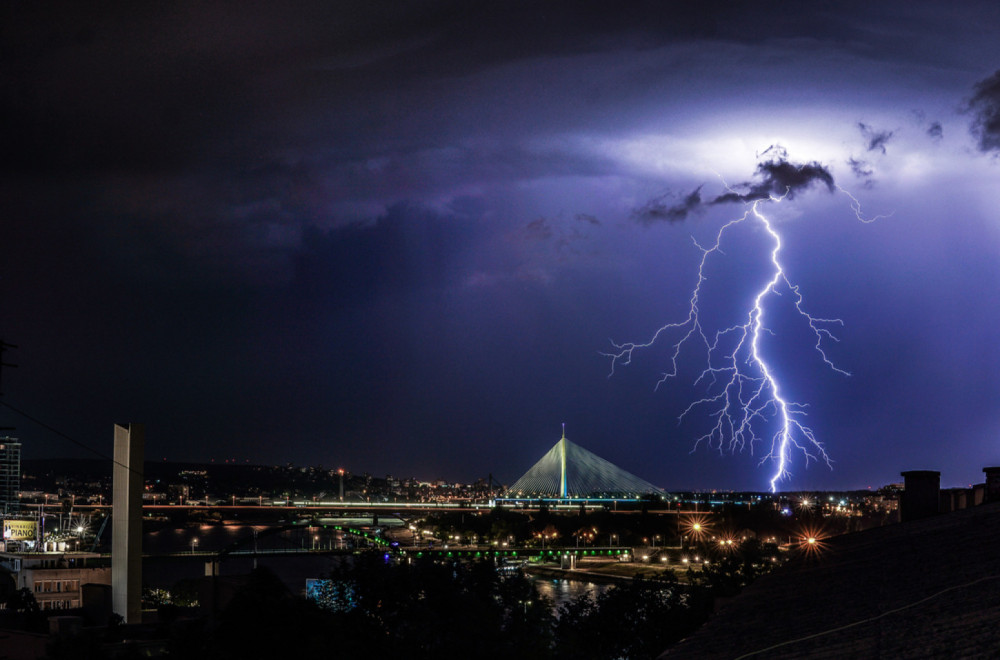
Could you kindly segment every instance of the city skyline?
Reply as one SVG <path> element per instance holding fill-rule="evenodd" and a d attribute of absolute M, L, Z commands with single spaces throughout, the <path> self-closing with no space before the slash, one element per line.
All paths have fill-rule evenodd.
<path fill-rule="evenodd" d="M 795 456 L 778 490 L 860 489 L 894 483 L 903 469 L 940 469 L 943 486 L 979 483 L 983 466 L 1000 464 L 999 259 L 1000 49 L 993 34 L 1000 10 L 990 3 L 837 3 L 822 7 L 624 5 L 613 10 L 592 2 L 471 7 L 442 1 L 400 9 L 315 2 L 293 12 L 253 2 L 234 15 L 210 6 L 10 9 L 3 26 L 10 53 L 3 104 L 8 127 L 0 141 L 0 206 L 6 219 L 0 255 L 0 337 L 18 347 L 4 354 L 3 402 L 109 456 L 114 422 L 144 423 L 149 460 L 311 464 L 457 480 L 486 475 L 511 484 L 566 430 L 566 438 L 656 486 L 766 491 L 774 470 L 761 443 L 733 451 L 696 445 L 712 415 L 677 417 L 705 394 L 698 354 L 681 355 L 679 377 L 657 386 L 670 365 L 672 340 L 614 368 L 605 354 L 685 318 L 703 251 L 757 199 L 782 239 L 782 264 L 814 318 L 838 320 L 821 358 L 795 311 L 775 307 L 764 346 L 784 393 L 800 404 L 833 466 Z M 715 328 L 730 327 L 767 276 L 768 236 L 746 224 L 709 265 L 701 312 Z M 32 420 L 0 407 L 0 426 L 16 426 L 25 458 L 90 455 Z"/>

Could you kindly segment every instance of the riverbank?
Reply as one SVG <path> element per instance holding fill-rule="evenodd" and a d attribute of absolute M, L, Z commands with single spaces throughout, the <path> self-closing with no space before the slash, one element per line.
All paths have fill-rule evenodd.
<path fill-rule="evenodd" d="M 529 574 L 557 579 L 564 579 L 591 582 L 601 584 L 631 583 L 635 578 L 652 579 L 658 579 L 673 574 L 669 568 L 661 568 L 639 563 L 599 562 L 592 563 L 582 562 L 574 569 L 563 569 L 556 566 L 543 564 L 527 564 L 523 569 Z"/>

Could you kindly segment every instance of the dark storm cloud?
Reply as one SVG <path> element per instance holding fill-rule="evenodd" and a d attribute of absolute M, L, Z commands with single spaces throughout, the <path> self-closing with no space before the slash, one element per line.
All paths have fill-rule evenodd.
<path fill-rule="evenodd" d="M 943 139 L 943 126 L 941 122 L 936 120 L 928 120 L 925 112 L 920 109 L 915 109 L 910 112 L 918 126 L 924 131 L 925 135 L 935 142 L 938 142 Z"/>
<path fill-rule="evenodd" d="M 524 233 L 524 237 L 528 240 L 546 240 L 552 237 L 553 233 L 552 229 L 547 219 L 543 218 L 539 218 L 530 222 L 525 226 Z"/>
<path fill-rule="evenodd" d="M 793 17 L 716 0 L 700 3 L 626 3 L 612 12 L 598 0 L 557 0 L 540 7 L 536 2 L 472 3 L 455 0 L 387 5 L 358 1 L 297 3 L 293 12 L 277 3 L 248 0 L 235 12 L 220 4 L 181 1 L 167 4 L 116 4 L 94 8 L 75 3 L 46 4 L 18 3 L 6 9 L 0 23 L 5 58 L 0 87 L 0 122 L 13 129 L 0 134 L 0 169 L 18 173 L 54 171 L 87 173 L 120 169 L 158 171 L 194 165 L 243 163 L 277 149 L 309 148 L 324 131 L 339 150 L 352 150 L 392 118 L 393 104 L 383 102 L 386 96 L 414 90 L 434 94 L 426 85 L 470 75 L 514 62 L 623 50 L 632 51 L 709 39 L 718 42 L 755 43 L 778 39 L 860 36 L 862 27 L 820 8 L 805 8 Z M 326 129 L 306 125 L 310 107 L 328 108 Z"/>
<path fill-rule="evenodd" d="M 679 201 L 675 201 L 669 193 L 651 200 L 641 207 L 632 211 L 632 215 L 635 220 L 647 226 L 662 221 L 673 223 L 683 221 L 692 213 L 696 212 L 703 204 L 701 193 L 701 185 L 693 191 L 685 196 Z"/>
<path fill-rule="evenodd" d="M 866 142 L 866 150 L 870 152 L 877 151 L 882 154 L 886 154 L 886 144 L 891 140 L 894 135 L 894 131 L 886 130 L 876 130 L 871 126 L 863 122 L 858 122 L 857 126 Z"/>
<path fill-rule="evenodd" d="M 515 243 L 530 244 L 552 241 L 559 252 L 570 248 L 579 241 L 585 241 L 592 238 L 597 228 L 601 227 L 601 223 L 596 217 L 586 214 L 578 214 L 569 218 L 557 216 L 551 218 L 541 217 L 531 221 L 509 236 Z M 549 258 L 548 253 L 544 253 L 542 258 Z"/>
<path fill-rule="evenodd" d="M 1000 69 L 991 76 L 977 83 L 974 87 L 974 94 L 968 102 L 966 108 L 973 116 L 970 129 L 973 135 L 977 140 L 979 150 L 983 152 L 1000 152 Z"/>
<path fill-rule="evenodd" d="M 853 173 L 857 178 L 868 179 L 873 175 L 873 170 L 868 162 L 852 157 L 851 157 L 846 161 Z"/>
<path fill-rule="evenodd" d="M 770 159 L 758 163 L 754 180 L 729 186 L 727 192 L 708 200 L 702 198 L 700 186 L 679 201 L 671 203 L 672 197 L 669 193 L 651 200 L 632 212 L 633 219 L 642 224 L 649 225 L 660 221 L 680 222 L 707 206 L 726 203 L 744 203 L 776 197 L 785 197 L 791 199 L 819 182 L 832 192 L 835 186 L 834 179 L 828 168 L 815 161 L 805 164 L 788 161 L 786 150 L 779 145 L 771 145 L 757 156 L 771 155 Z"/>
<path fill-rule="evenodd" d="M 459 273 L 457 258 L 475 238 L 468 224 L 421 206 L 400 203 L 393 206 L 373 223 L 359 223 L 330 230 L 310 226 L 304 233 L 301 250 L 295 258 L 295 291 L 301 297 L 337 307 L 365 304 L 377 295 L 397 296 L 416 290 L 445 287 L 458 281 Z"/>
<path fill-rule="evenodd" d="M 797 194 L 811 187 L 816 183 L 824 184 L 831 192 L 834 188 L 834 179 L 829 170 L 823 165 L 815 161 L 803 164 L 791 162 L 786 159 L 782 150 L 779 157 L 759 163 L 756 169 L 756 181 L 744 182 L 731 187 L 730 191 L 713 199 L 710 203 L 715 204 L 731 202 L 748 202 L 775 197 L 785 196 L 793 200 Z"/>
<path fill-rule="evenodd" d="M 824 183 L 831 192 L 834 187 L 834 179 L 827 167 L 815 161 L 802 164 L 789 161 L 787 149 L 779 144 L 773 144 L 757 154 L 758 159 L 768 156 L 770 157 L 758 163 L 755 173 L 756 180 L 744 182 L 730 186 L 728 192 L 715 198 L 707 203 L 714 204 L 733 202 L 750 202 L 771 197 L 786 197 L 791 200 L 800 192 L 811 187 L 816 182 Z"/>
<path fill-rule="evenodd" d="M 855 177 L 863 181 L 864 187 L 870 189 L 875 185 L 874 170 L 869 162 L 852 156 L 847 159 L 847 163 Z"/>
<path fill-rule="evenodd" d="M 234 163 L 275 146 L 289 147 L 288 138 L 301 131 L 296 113 L 310 105 L 347 97 L 376 103 L 380 95 L 441 78 L 465 75 L 503 63 L 532 57 L 589 52 L 643 32 L 652 43 L 714 34 L 716 21 L 710 7 L 667 12 L 638 4 L 609 15 L 599 2 L 553 2 L 540 12 L 534 2 L 470 3 L 445 0 L 391 7 L 352 1 L 301 3 L 291 12 L 267 2 L 242 2 L 237 13 L 220 6 L 186 1 L 164 5 L 118 5 L 95 9 L 65 2 L 59 11 L 24 3 L 5 10 L 1 25 L 5 64 L 0 85 L 0 119 L 7 128 L 0 137 L 1 168 L 23 174 L 30 171 L 156 170 L 206 162 Z M 357 121 L 377 128 L 369 104 L 362 104 L 366 111 Z"/>

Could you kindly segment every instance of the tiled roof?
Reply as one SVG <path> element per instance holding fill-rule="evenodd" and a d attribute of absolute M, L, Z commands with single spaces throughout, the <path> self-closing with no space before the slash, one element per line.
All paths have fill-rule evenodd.
<path fill-rule="evenodd" d="M 830 539 L 817 557 L 801 556 L 751 585 L 742 594 L 720 609 L 696 634 L 663 654 L 660 659 L 751 658 L 1000 658 L 1000 502 L 910 522 L 897 524 Z"/>

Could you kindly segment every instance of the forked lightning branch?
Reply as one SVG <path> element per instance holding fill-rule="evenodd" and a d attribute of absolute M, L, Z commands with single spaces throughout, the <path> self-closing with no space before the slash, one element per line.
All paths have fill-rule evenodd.
<path fill-rule="evenodd" d="M 661 342 L 671 342 L 669 367 L 657 384 L 657 388 L 678 376 L 682 350 L 694 343 L 705 359 L 705 366 L 693 383 L 704 388 L 705 395 L 689 404 L 680 415 L 679 422 L 692 415 L 704 415 L 713 422 L 708 431 L 694 439 L 695 448 L 704 443 L 723 451 L 755 450 L 757 444 L 767 448 L 761 462 L 773 461 L 775 468 L 769 483 L 773 493 L 779 482 L 789 476 L 793 452 L 798 451 L 807 461 L 820 460 L 832 467 L 830 458 L 813 429 L 805 424 L 804 405 L 793 401 L 783 389 L 775 366 L 761 348 L 762 335 L 773 332 L 768 325 L 768 312 L 781 300 L 790 300 L 796 312 L 806 321 L 815 341 L 814 348 L 829 368 L 845 376 L 851 375 L 834 364 L 823 347 L 828 342 L 837 340 L 831 329 L 842 326 L 841 319 L 816 317 L 807 311 L 799 287 L 789 279 L 780 259 L 783 240 L 763 211 L 764 205 L 781 202 L 783 197 L 770 196 L 752 201 L 743 215 L 723 224 L 710 247 L 695 244 L 701 252 L 696 281 L 691 294 L 686 319 L 660 326 L 646 342 L 612 343 L 613 351 L 601 354 L 611 358 L 611 376 L 617 367 L 630 364 L 635 353 Z M 728 232 L 745 223 L 758 223 L 774 244 L 769 254 L 770 278 L 747 303 L 743 322 L 729 327 L 712 330 L 703 325 L 700 305 L 709 261 L 725 257 L 720 245 Z M 864 221 L 854 200 L 855 214 Z"/>

